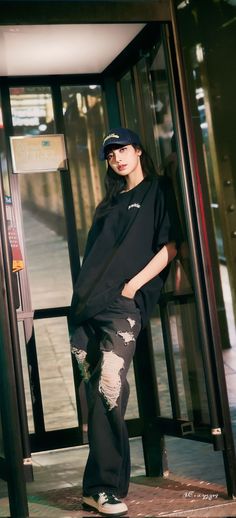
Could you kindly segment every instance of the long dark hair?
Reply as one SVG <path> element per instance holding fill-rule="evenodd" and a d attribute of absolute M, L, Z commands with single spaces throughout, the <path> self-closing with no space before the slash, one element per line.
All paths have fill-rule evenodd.
<path fill-rule="evenodd" d="M 109 163 L 107 170 L 104 183 L 105 187 L 105 195 L 103 199 L 100 203 L 97 208 L 98 214 L 102 215 L 106 212 L 112 208 L 113 202 L 117 194 L 123 190 L 124 190 L 126 184 L 125 177 L 120 176 L 114 172 Z M 133 145 L 134 149 L 141 150 L 141 154 L 140 159 L 142 170 L 144 174 L 144 179 L 149 182 L 152 178 L 157 176 L 157 172 L 154 165 L 152 158 L 150 156 L 142 146 Z M 116 149 L 123 146 L 116 146 L 107 146 L 106 154 L 107 156 L 112 149 Z"/>

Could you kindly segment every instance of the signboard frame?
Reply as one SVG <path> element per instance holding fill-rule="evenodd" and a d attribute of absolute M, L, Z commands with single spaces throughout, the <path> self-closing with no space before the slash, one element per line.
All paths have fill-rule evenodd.
<path fill-rule="evenodd" d="M 19 174 L 23 174 L 49 172 L 68 169 L 67 164 L 67 159 L 64 134 L 48 134 L 46 135 L 14 136 L 10 136 L 10 142 L 12 159 L 13 173 Z"/>

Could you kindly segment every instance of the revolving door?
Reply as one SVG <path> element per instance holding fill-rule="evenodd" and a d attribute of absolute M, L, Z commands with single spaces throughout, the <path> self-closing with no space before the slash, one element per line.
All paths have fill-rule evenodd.
<path fill-rule="evenodd" d="M 19 307 L 16 312 L 18 321 L 18 339 L 23 367 L 25 398 L 21 406 L 23 414 L 22 420 L 29 426 L 29 435 L 22 442 L 26 449 L 22 454 L 28 458 L 31 452 L 83 444 L 87 443 L 87 412 L 83 387 L 77 388 L 77 370 L 70 357 L 67 321 L 72 284 L 76 279 L 93 210 L 103 195 L 104 166 L 97 161 L 98 148 L 106 129 L 123 124 L 138 132 L 156 164 L 159 174 L 167 174 L 172 178 L 185 239 L 180 255 L 173 264 L 165 290 L 148 326 L 141 334 L 134 363 L 129 380 L 134 395 L 130 402 L 126 417 L 130 437 L 142 437 L 146 475 L 161 475 L 167 470 L 164 445 L 164 435 L 211 443 L 215 449 L 223 451 L 229 495 L 235 494 L 234 456 L 217 324 L 212 288 L 204 268 L 205 254 L 198 225 L 199 217 L 204 224 L 204 212 L 199 216 L 200 186 L 196 189 L 188 146 L 188 135 L 174 49 L 174 41 L 170 25 L 158 22 L 147 24 L 123 53 L 100 74 L 72 77 L 6 78 L 0 83 L 5 137 L 32 135 L 36 125 L 27 126 L 20 116 L 23 105 L 25 120 L 34 105 L 44 136 L 61 133 L 65 136 L 68 158 L 68 169 L 58 172 L 18 175 L 12 172 L 11 156 L 8 139 L 5 146 L 7 166 L 4 170 L 5 193 L 11 198 L 16 226 L 25 267 L 18 272 Z"/>

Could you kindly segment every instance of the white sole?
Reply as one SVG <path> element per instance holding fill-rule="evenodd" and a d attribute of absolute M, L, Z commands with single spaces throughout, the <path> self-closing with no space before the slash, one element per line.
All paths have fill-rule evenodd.
<path fill-rule="evenodd" d="M 123 516 L 128 513 L 128 508 L 127 508 L 123 511 L 112 512 L 112 511 L 99 509 L 99 504 L 96 505 L 96 502 L 91 502 L 90 497 L 83 497 L 83 506 L 86 510 L 86 508 L 89 510 L 96 510 L 100 515 L 105 516 L 111 516 L 109 517 L 116 516 Z"/>

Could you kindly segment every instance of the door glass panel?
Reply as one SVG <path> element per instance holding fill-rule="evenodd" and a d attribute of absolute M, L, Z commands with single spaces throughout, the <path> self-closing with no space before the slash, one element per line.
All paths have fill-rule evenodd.
<path fill-rule="evenodd" d="M 207 407 L 205 380 L 201 356 L 200 343 L 192 284 L 191 266 L 190 265 L 185 213 L 182 198 L 180 174 L 176 150 L 175 135 L 170 96 L 170 89 L 163 43 L 156 45 L 146 62 L 146 84 L 144 72 L 142 72 L 143 79 L 141 86 L 144 96 L 148 85 L 150 92 L 149 99 L 153 99 L 149 109 L 146 101 L 144 113 L 146 125 L 151 117 L 154 121 L 153 133 L 156 155 L 160 159 L 159 168 L 162 173 L 170 176 L 175 194 L 184 240 L 179 251 L 178 259 L 172 262 L 170 274 L 166 283 L 163 296 L 168 298 L 170 302 L 163 309 L 164 320 L 162 324 L 169 328 L 169 339 L 167 334 L 164 339 L 166 354 L 173 356 L 174 372 L 169 368 L 168 376 L 170 383 L 173 376 L 176 381 L 176 396 L 179 408 L 172 408 L 173 414 L 185 419 L 193 420 L 197 423 L 209 423 L 209 417 Z M 141 64 L 141 71 L 145 69 L 144 60 Z"/>
<path fill-rule="evenodd" d="M 45 173 L 22 174 L 18 176 L 20 191 L 27 262 L 31 296 L 33 309 L 40 309 L 68 305 L 71 299 L 72 285 L 71 280 L 69 258 L 66 236 L 66 230 L 60 177 L 58 172 Z M 54 119 L 50 87 L 22 87 L 17 89 L 11 87 L 10 92 L 11 107 L 14 129 L 14 135 L 21 136 L 54 133 Z"/>
<path fill-rule="evenodd" d="M 101 143 L 105 132 L 104 117 L 101 88 L 99 85 L 89 85 L 85 86 L 63 86 L 61 89 L 63 105 L 65 132 L 69 161 L 78 234 L 80 254 L 83 255 L 87 234 L 92 222 L 93 215 L 96 207 L 103 197 L 104 189 L 105 163 L 98 159 Z"/>
<path fill-rule="evenodd" d="M 159 40 L 149 53 L 138 62 L 134 68 L 134 83 L 131 79 L 132 75 L 127 73 L 120 81 L 121 105 L 125 110 L 129 102 L 132 117 L 136 111 L 136 119 L 141 125 L 135 130 L 142 134 L 141 128 L 144 128 L 144 146 L 152 157 L 158 173 L 167 175 L 171 178 L 176 200 L 184 240 L 178 255 L 178 259 L 172 262 L 170 271 L 160 303 L 160 313 L 157 307 L 150 322 L 151 327 L 161 416 L 166 417 L 176 416 L 183 419 L 193 420 L 196 426 L 203 423 L 209 423 L 209 417 L 204 372 L 201 355 L 201 351 L 196 309 L 194 299 L 193 287 L 185 214 L 181 184 L 180 169 L 178 162 L 171 102 L 170 87 L 163 42 Z M 128 87 L 129 80 L 133 99 L 138 95 L 140 104 L 135 106 L 130 101 L 130 93 Z M 175 398 L 171 402 L 170 391 L 174 386 Z M 123 113 L 123 120 L 127 121 L 127 114 Z"/>
<path fill-rule="evenodd" d="M 73 427 L 78 426 L 78 422 L 76 410 L 75 391 L 73 380 L 72 366 L 68 333 L 67 322 L 66 318 L 55 318 L 49 319 L 36 320 L 34 323 L 40 378 L 44 416 L 46 431 Z"/>
<path fill-rule="evenodd" d="M 145 130 L 144 138 L 145 146 L 154 161 L 158 170 L 162 164 L 161 149 L 162 137 L 159 133 L 158 121 L 157 117 L 159 106 L 158 102 L 156 108 L 154 97 L 154 92 L 153 85 L 150 85 L 150 72 L 147 60 L 147 58 L 142 58 L 137 64 L 138 83 L 139 85 L 140 99 L 142 103 L 143 123 Z"/>
<path fill-rule="evenodd" d="M 23 322 L 18 322 L 18 328 L 20 347 L 21 357 L 22 369 L 23 373 L 24 387 L 26 404 L 27 416 L 29 432 L 32 433 L 34 432 L 34 428 L 33 413 L 32 406 L 31 391 L 29 377 L 29 368 L 27 360 L 26 349 L 25 339 L 24 335 Z"/>
<path fill-rule="evenodd" d="M 54 118 L 51 93 L 50 87 L 42 86 L 34 86 L 30 87 L 24 87 L 10 88 L 10 98 L 12 119 L 14 130 L 14 135 L 18 136 L 46 134 L 54 133 Z"/>
<path fill-rule="evenodd" d="M 184 315 L 182 315 L 182 308 L 180 304 L 169 303 L 169 316 L 171 324 L 171 335 L 173 347 L 174 361 L 180 408 L 180 418 L 192 420 L 193 416 L 193 407 L 191 399 L 190 381 L 189 376 L 189 371 L 187 362 L 189 359 L 185 352 L 184 330 L 183 317 L 191 304 L 184 304 Z"/>
<path fill-rule="evenodd" d="M 131 419 L 139 417 L 136 386 L 134 372 L 133 364 L 132 364 L 128 372 L 127 378 L 130 388 L 130 395 L 125 415 L 126 420 L 127 419 Z"/>
<path fill-rule="evenodd" d="M 120 80 L 120 85 L 121 97 L 120 99 L 123 104 L 121 107 L 124 118 L 123 125 L 131 129 L 136 132 L 140 131 L 139 130 L 139 126 L 137 106 L 137 101 L 135 95 L 135 90 L 132 72 L 128 71 Z"/>
<path fill-rule="evenodd" d="M 150 321 L 154 354 L 155 368 L 157 379 L 158 393 L 159 397 L 160 411 L 161 416 L 168 417 L 172 417 L 172 411 L 170 395 L 169 387 L 168 382 L 168 376 L 166 363 L 164 343 L 163 338 L 161 321 L 159 308 L 157 306 L 155 313 Z"/>
<path fill-rule="evenodd" d="M 209 415 L 204 376 L 204 372 L 200 347 L 200 341 L 195 306 L 193 302 L 189 301 L 184 303 L 180 302 L 172 302 L 168 304 L 168 316 L 170 323 L 171 334 L 178 394 L 180 409 L 180 418 L 193 420 L 197 423 L 209 423 Z"/>
<path fill-rule="evenodd" d="M 200 173 L 207 179 L 206 189 L 208 193 L 207 201 L 210 207 L 207 225 L 212 225 L 212 237 L 215 241 L 216 255 L 218 256 L 219 282 L 215 281 L 216 302 L 218 306 L 219 320 L 225 309 L 228 322 L 229 337 L 232 347 L 236 345 L 236 328 L 235 324 L 236 314 L 236 241 L 235 237 L 236 225 L 235 209 L 236 199 L 236 161 L 235 128 L 236 109 L 235 98 L 236 84 L 235 61 L 235 27 L 236 5 L 234 0 L 219 2 L 196 2 L 195 8 L 183 9 L 176 9 L 177 20 L 183 53 L 184 68 L 188 91 L 190 112 Z M 226 348 L 228 339 L 220 319 L 220 325 L 223 343 Z"/>
<path fill-rule="evenodd" d="M 50 173 L 43 173 L 20 175 L 19 181 L 22 203 L 22 211 L 26 253 L 31 296 L 33 309 L 38 309 L 64 306 L 69 305 L 71 298 L 72 286 L 67 242 L 66 238 L 65 223 L 62 202 L 62 195 L 60 181 L 57 173 L 52 172 Z"/>

